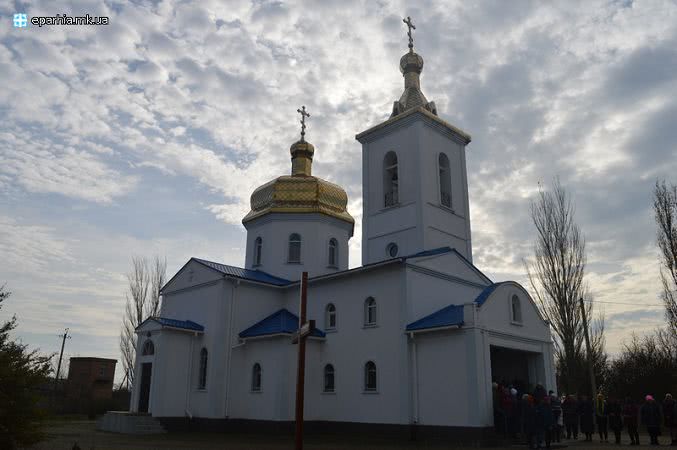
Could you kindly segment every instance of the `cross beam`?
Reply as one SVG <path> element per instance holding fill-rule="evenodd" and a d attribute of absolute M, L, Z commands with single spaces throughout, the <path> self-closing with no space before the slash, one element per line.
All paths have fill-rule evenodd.
<path fill-rule="evenodd" d="M 301 121 L 300 119 L 301 127 L 301 141 L 304 141 L 305 131 L 306 127 L 305 120 L 306 117 L 310 117 L 310 113 L 306 112 L 306 108 L 304 104 L 301 109 L 297 109 L 297 113 L 301 114 Z"/>
<path fill-rule="evenodd" d="M 409 42 L 408 46 L 413 52 L 413 39 L 411 31 L 413 29 L 415 30 L 416 28 L 413 23 L 410 17 L 408 15 L 407 18 L 402 21 L 407 25 L 408 29 L 408 34 Z"/>

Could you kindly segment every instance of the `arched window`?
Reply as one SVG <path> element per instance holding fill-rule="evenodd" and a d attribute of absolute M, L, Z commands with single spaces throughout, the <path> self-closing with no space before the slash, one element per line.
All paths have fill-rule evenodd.
<path fill-rule="evenodd" d="M 301 236 L 296 233 L 290 234 L 289 241 L 288 258 L 288 262 L 293 263 L 301 263 Z"/>
<path fill-rule="evenodd" d="M 377 318 L 377 308 L 375 299 L 373 297 L 369 297 L 365 300 L 364 309 L 365 309 L 364 322 L 365 325 L 375 325 Z"/>
<path fill-rule="evenodd" d="M 384 207 L 396 206 L 399 202 L 399 190 L 398 167 L 398 162 L 397 155 L 391 151 L 384 156 L 383 169 Z"/>
<path fill-rule="evenodd" d="M 334 304 L 331 303 L 326 306 L 325 329 L 335 329 L 337 321 L 336 314 L 336 308 Z"/>
<path fill-rule="evenodd" d="M 254 248 L 254 266 L 258 266 L 261 265 L 262 261 L 262 239 L 261 237 L 257 237 L 255 241 Z"/>
<path fill-rule="evenodd" d="M 143 346 L 142 353 L 143 356 L 154 355 L 154 345 L 152 341 L 153 340 L 147 339 L 149 340 L 146 340 Z"/>
<path fill-rule="evenodd" d="M 331 238 L 329 242 L 328 253 L 328 265 L 331 267 L 337 267 L 338 263 L 338 243 L 335 238 Z"/>
<path fill-rule="evenodd" d="M 324 392 L 335 392 L 335 373 L 333 365 L 327 364 L 324 369 Z"/>
<path fill-rule="evenodd" d="M 522 319 L 520 299 L 517 295 L 513 295 L 511 299 L 511 318 L 512 322 L 518 323 L 522 323 Z"/>
<path fill-rule="evenodd" d="M 377 377 L 376 366 L 374 362 L 368 361 L 364 367 L 364 391 L 377 391 Z"/>
<path fill-rule="evenodd" d="M 207 374 L 208 352 L 206 348 L 202 348 L 200 355 L 199 375 L 198 380 L 198 389 L 202 390 L 206 389 Z"/>
<path fill-rule="evenodd" d="M 262 381 L 262 371 L 260 363 L 255 363 L 252 369 L 252 377 L 251 390 L 255 392 L 261 391 Z"/>
<path fill-rule="evenodd" d="M 448 157 L 444 153 L 440 153 L 438 158 L 439 174 L 440 198 L 440 203 L 446 207 L 451 208 L 451 183 L 450 166 Z"/>

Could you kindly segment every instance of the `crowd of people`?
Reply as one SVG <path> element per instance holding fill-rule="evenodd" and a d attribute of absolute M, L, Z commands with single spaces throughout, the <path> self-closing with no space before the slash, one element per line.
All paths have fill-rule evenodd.
<path fill-rule="evenodd" d="M 603 394 L 598 394 L 594 400 L 585 395 L 572 394 L 559 396 L 552 391 L 547 392 L 540 383 L 530 392 L 520 392 L 516 386 L 493 383 L 494 420 L 497 431 L 509 437 L 523 439 L 531 449 L 550 448 L 552 442 L 561 442 L 562 439 L 577 440 L 580 432 L 585 441 L 593 441 L 596 427 L 600 442 L 608 442 L 609 429 L 613 434 L 615 443 L 620 445 L 623 429 L 627 430 L 632 445 L 640 445 L 639 436 L 640 429 L 647 431 L 651 445 L 660 445 L 658 438 L 665 429 L 669 445 L 677 446 L 677 403 L 670 394 L 666 394 L 662 402 L 656 401 L 652 395 L 646 395 L 641 403 L 627 396 L 622 402 L 612 397 L 605 398 Z"/>

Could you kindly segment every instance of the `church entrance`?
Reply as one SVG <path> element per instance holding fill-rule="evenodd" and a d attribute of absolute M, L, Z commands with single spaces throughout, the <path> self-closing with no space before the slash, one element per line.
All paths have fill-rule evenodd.
<path fill-rule="evenodd" d="M 541 353 L 530 352 L 492 345 L 490 348 L 491 368 L 492 382 L 496 382 L 505 387 L 512 386 L 520 393 L 532 392 L 537 383 L 543 383 L 544 379 L 543 357 Z"/>
<path fill-rule="evenodd" d="M 149 409 L 149 404 L 151 381 L 152 367 L 152 363 L 142 363 L 141 368 L 141 378 L 139 400 L 138 411 L 141 413 L 147 413 Z"/>

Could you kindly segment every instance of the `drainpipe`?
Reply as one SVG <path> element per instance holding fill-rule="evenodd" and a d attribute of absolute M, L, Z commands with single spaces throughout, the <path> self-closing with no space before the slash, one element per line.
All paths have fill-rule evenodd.
<path fill-rule="evenodd" d="M 192 415 L 190 411 L 190 404 L 191 384 L 192 372 L 194 349 L 194 340 L 198 333 L 193 333 L 190 338 L 190 346 L 188 367 L 187 382 L 186 386 L 185 415 L 192 419 Z"/>
<path fill-rule="evenodd" d="M 412 412 L 413 420 L 413 424 L 418 424 L 419 420 L 419 402 L 418 398 L 419 394 L 418 389 L 418 375 L 417 352 L 417 348 L 414 334 L 412 331 L 409 335 L 412 343 L 412 372 L 413 390 L 412 394 L 413 398 Z"/>
<path fill-rule="evenodd" d="M 228 324 L 227 353 L 226 381 L 225 418 L 229 418 L 230 394 L 231 366 L 233 343 L 232 345 L 233 333 L 233 321 L 235 297 L 235 290 L 240 284 L 240 280 L 237 280 L 231 283 L 231 297 L 229 309 L 229 326 Z"/>

